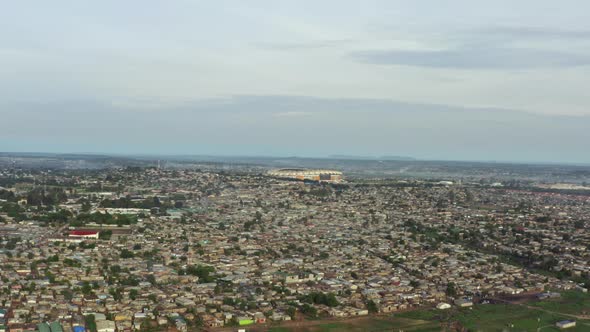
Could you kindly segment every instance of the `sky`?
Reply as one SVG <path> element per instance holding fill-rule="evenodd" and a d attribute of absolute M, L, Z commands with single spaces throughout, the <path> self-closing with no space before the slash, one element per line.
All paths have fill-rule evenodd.
<path fill-rule="evenodd" d="M 547 1 L 543 0 L 445 0 L 443 4 L 429 0 L 225 1 L 169 0 L 33 1 L 23 0 L 0 3 L 0 152 L 75 152 L 79 153 L 304 156 L 317 157 L 339 154 L 364 156 L 401 155 L 420 159 L 590 163 L 590 21 L 588 0 Z"/>

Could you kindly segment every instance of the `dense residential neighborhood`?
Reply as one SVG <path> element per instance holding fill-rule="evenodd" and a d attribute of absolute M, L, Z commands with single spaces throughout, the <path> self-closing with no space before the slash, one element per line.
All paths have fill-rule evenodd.
<path fill-rule="evenodd" d="M 560 291 L 587 292 L 590 274 L 589 230 L 590 196 L 537 190 L 496 182 L 404 179 L 372 180 L 351 179 L 340 183 L 278 179 L 264 172 L 126 167 L 96 170 L 46 170 L 6 169 L 0 171 L 0 331 L 153 331 L 286 324 L 317 317 L 342 318 L 389 314 L 424 308 L 472 307 L 511 296 L 530 294 L 541 297 L 559 296 Z"/>

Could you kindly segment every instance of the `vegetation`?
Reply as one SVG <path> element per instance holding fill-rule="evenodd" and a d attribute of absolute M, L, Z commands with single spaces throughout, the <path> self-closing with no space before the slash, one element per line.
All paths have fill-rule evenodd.
<path fill-rule="evenodd" d="M 214 277 L 215 269 L 211 266 L 195 265 L 189 265 L 184 269 L 180 269 L 178 272 L 179 275 L 191 275 L 199 277 L 198 283 L 206 283 L 215 282 L 216 278 Z"/>
<path fill-rule="evenodd" d="M 331 307 L 335 307 L 339 305 L 338 301 L 333 293 L 328 293 L 328 294 L 320 292 L 312 292 L 312 293 L 302 296 L 299 299 L 301 302 L 313 304 L 320 304 L 325 305 Z"/>
<path fill-rule="evenodd" d="M 95 316 L 91 314 L 92 315 L 89 315 L 85 316 L 85 324 L 88 331 L 92 332 L 96 332 L 97 330 L 95 319 Z"/>
<path fill-rule="evenodd" d="M 88 223 L 102 224 L 109 225 L 119 225 L 117 226 L 129 225 L 137 223 L 137 217 L 133 216 L 125 215 L 113 215 L 106 213 L 97 213 L 87 214 L 84 213 L 77 216 L 75 220 L 70 223 L 70 225 L 75 227 L 84 225 Z"/>
<path fill-rule="evenodd" d="M 367 309 L 369 313 L 377 313 L 379 311 L 377 306 L 375 302 L 373 300 L 369 300 L 367 303 Z"/>
<path fill-rule="evenodd" d="M 550 299 L 533 303 L 530 305 L 550 311 L 579 315 L 590 315 L 590 294 L 577 291 L 568 291 L 561 293 L 561 298 Z"/>
<path fill-rule="evenodd" d="M 478 305 L 470 309 L 461 309 L 455 308 L 443 311 L 431 309 L 427 310 L 418 310 L 396 314 L 396 317 L 424 321 L 435 322 L 449 326 L 459 326 L 469 331 L 535 331 L 540 327 L 544 331 L 559 331 L 555 326 L 555 322 L 572 318 L 564 314 L 586 314 L 590 307 L 590 295 L 575 291 L 565 292 L 561 298 L 541 301 L 524 305 L 508 304 L 498 304 Z M 590 321 L 578 320 L 578 328 L 569 331 L 587 331 Z M 530 306 L 540 307 L 539 309 L 531 308 Z"/>

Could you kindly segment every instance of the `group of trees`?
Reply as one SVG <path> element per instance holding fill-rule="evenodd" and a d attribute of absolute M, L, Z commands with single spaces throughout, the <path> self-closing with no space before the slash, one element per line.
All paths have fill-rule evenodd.
<path fill-rule="evenodd" d="M 65 191 L 61 188 L 50 188 L 46 190 L 42 188 L 35 188 L 27 193 L 27 205 L 40 206 L 38 205 L 52 206 L 66 201 L 68 197 Z"/>
<path fill-rule="evenodd" d="M 48 213 L 37 218 L 41 221 L 43 221 L 49 223 L 66 223 L 73 215 L 70 211 L 62 209 L 59 210 L 55 212 L 52 212 Z"/>
<path fill-rule="evenodd" d="M 88 214 L 84 213 L 77 216 L 76 219 L 71 222 L 70 225 L 75 227 L 78 226 L 82 226 L 88 223 L 104 224 L 109 225 L 119 225 L 117 226 L 129 225 L 137 223 L 137 217 L 128 215 L 118 215 L 120 214 L 112 215 L 107 213 L 103 213 L 95 212 L 96 213 Z"/>
<path fill-rule="evenodd" d="M 131 196 L 127 196 L 118 198 L 119 199 L 106 199 L 100 202 L 100 207 L 107 208 L 133 208 L 148 209 L 155 208 L 166 209 L 174 207 L 170 202 L 161 202 L 157 196 L 149 197 L 139 202 L 132 200 Z M 182 208 L 182 203 L 177 206 Z"/>
<path fill-rule="evenodd" d="M 6 213 L 9 217 L 14 219 L 17 221 L 21 221 L 26 219 L 26 215 L 23 213 L 25 212 L 23 208 L 16 203 L 10 202 L 6 203 L 4 203 L 1 208 L 0 211 Z"/>
<path fill-rule="evenodd" d="M 16 197 L 14 194 L 14 192 L 8 190 L 0 189 L 0 200 L 4 200 L 10 202 L 14 202 L 16 201 Z"/>
<path fill-rule="evenodd" d="M 6 237 L 0 237 L 0 248 L 1 248 L 9 250 L 13 250 L 16 248 L 16 244 L 22 241 L 21 237 L 15 236 L 8 236 Z"/>
<path fill-rule="evenodd" d="M 299 192 L 299 196 L 309 195 L 318 198 L 326 198 L 330 196 L 332 192 L 329 188 L 325 187 L 318 187 L 320 188 L 315 188 L 311 189 L 308 191 L 302 190 Z"/>
<path fill-rule="evenodd" d="M 135 254 L 131 251 L 125 248 L 121 250 L 120 257 L 124 259 L 131 258 L 135 257 Z"/>
<path fill-rule="evenodd" d="M 339 303 L 335 296 L 335 294 L 331 293 L 313 292 L 306 295 L 301 296 L 299 299 L 301 302 L 313 304 L 320 304 L 325 305 L 329 307 L 335 307 L 339 305 Z"/>
<path fill-rule="evenodd" d="M 261 212 L 257 210 L 253 219 L 244 223 L 244 229 L 245 231 L 249 231 L 256 225 L 261 225 L 262 223 L 262 218 L 263 216 Z"/>
<path fill-rule="evenodd" d="M 210 266 L 198 265 L 190 265 L 185 268 L 178 270 L 178 275 L 191 275 L 199 277 L 198 283 L 210 283 L 215 281 L 216 279 L 214 275 L 215 271 L 214 267 Z"/>

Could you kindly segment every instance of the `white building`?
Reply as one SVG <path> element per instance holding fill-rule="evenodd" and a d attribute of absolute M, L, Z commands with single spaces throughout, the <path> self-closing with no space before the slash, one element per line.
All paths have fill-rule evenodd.
<path fill-rule="evenodd" d="M 561 328 L 559 329 L 564 329 L 574 327 L 576 326 L 576 321 L 574 320 L 563 320 L 565 321 L 560 321 L 556 323 L 556 327 Z"/>
<path fill-rule="evenodd" d="M 442 302 L 440 303 L 436 306 L 438 310 L 443 310 L 451 308 L 451 305 L 447 303 Z"/>

